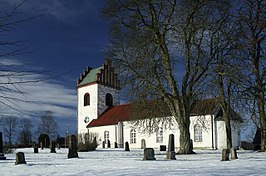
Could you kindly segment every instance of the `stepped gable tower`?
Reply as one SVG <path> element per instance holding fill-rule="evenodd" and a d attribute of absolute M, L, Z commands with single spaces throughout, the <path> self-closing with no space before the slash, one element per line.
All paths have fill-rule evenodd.
<path fill-rule="evenodd" d="M 120 104 L 119 89 L 120 91 L 120 81 L 118 80 L 118 76 L 115 72 L 111 65 L 111 60 L 106 60 L 102 67 L 95 68 L 87 67 L 82 73 L 77 81 L 77 94 L 78 98 L 77 103 L 77 123 L 78 133 L 86 133 L 87 129 L 86 127 L 93 119 L 97 119 L 108 107 L 118 105 Z"/>

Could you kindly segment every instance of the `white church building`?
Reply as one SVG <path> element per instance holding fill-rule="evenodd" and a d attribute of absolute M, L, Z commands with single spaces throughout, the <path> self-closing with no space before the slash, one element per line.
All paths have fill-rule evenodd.
<path fill-rule="evenodd" d="M 130 110 L 131 104 L 120 104 L 120 85 L 117 74 L 115 74 L 110 62 L 106 61 L 103 66 L 94 69 L 89 67 L 80 75 L 77 84 L 77 92 L 78 98 L 77 109 L 77 128 L 79 134 L 86 133 L 96 133 L 100 144 L 104 141 L 109 141 L 112 149 L 117 142 L 118 147 L 123 147 L 125 142 L 129 143 L 130 148 L 141 148 L 141 142 L 144 138 L 146 142 L 146 147 L 159 148 L 162 146 L 167 146 L 168 142 L 169 134 L 174 134 L 175 138 L 175 146 L 179 147 L 179 134 L 178 125 L 174 123 L 171 129 L 160 127 L 158 131 L 150 134 L 144 133 L 136 127 L 130 118 Z M 205 109 L 204 115 L 199 115 L 199 113 L 193 113 L 193 108 L 192 110 L 190 128 L 190 133 L 194 148 L 222 149 L 226 147 L 226 137 L 225 124 L 222 117 L 222 112 L 216 101 L 210 99 L 198 101 L 194 107 L 198 107 L 198 109 Z M 231 120 L 233 146 L 237 149 L 240 145 L 240 125 L 239 120 Z M 201 105 L 208 106 L 208 108 L 201 107 L 203 106 Z M 98 147 L 103 147 L 103 145 L 99 145 Z M 204 124 L 202 120 L 204 117 Z"/>

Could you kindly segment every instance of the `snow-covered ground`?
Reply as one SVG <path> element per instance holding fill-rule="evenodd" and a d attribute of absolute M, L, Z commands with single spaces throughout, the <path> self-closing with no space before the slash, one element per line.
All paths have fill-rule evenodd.
<path fill-rule="evenodd" d="M 79 158 L 67 159 L 67 149 L 57 149 L 57 153 L 49 153 L 50 149 L 40 150 L 38 154 L 34 154 L 32 148 L 28 148 L 26 149 L 17 149 L 14 154 L 6 154 L 7 160 L 0 160 L 0 175 L 17 175 L 34 176 L 38 175 L 42 176 L 49 175 L 83 175 L 100 176 L 104 175 L 113 176 L 140 176 L 147 175 L 151 176 L 184 175 L 230 175 L 234 176 L 241 175 L 266 175 L 266 153 L 239 150 L 238 153 L 239 159 L 225 162 L 220 161 L 221 157 L 221 151 L 203 150 L 198 150 L 196 155 L 176 155 L 177 160 L 165 161 L 165 152 L 155 151 L 156 161 L 143 161 L 143 150 L 131 150 L 130 152 L 126 152 L 120 149 L 103 149 L 92 152 L 79 153 Z M 24 151 L 27 164 L 15 165 L 15 153 Z"/>

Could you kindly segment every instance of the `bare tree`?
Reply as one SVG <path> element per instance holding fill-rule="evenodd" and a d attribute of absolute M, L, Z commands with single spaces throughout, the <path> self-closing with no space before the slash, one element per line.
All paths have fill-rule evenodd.
<path fill-rule="evenodd" d="M 18 141 L 20 141 L 20 143 L 26 146 L 28 146 L 32 141 L 32 128 L 33 126 L 30 119 L 24 118 L 25 119 L 21 119 L 19 124 L 20 128 L 21 129 L 19 134 L 18 137 Z"/>
<path fill-rule="evenodd" d="M 239 110 L 239 104 L 240 100 L 238 98 L 242 96 L 242 92 L 245 87 L 243 83 L 246 77 L 246 68 L 247 64 L 243 58 L 241 54 L 242 49 L 243 45 L 241 43 L 239 32 L 239 26 L 236 22 L 235 16 L 231 13 L 236 7 L 229 3 L 224 5 L 222 13 L 217 13 L 215 17 L 216 19 L 216 25 L 213 25 L 210 31 L 211 35 L 213 39 L 209 45 L 214 54 L 213 55 L 214 61 L 212 66 L 209 72 L 211 76 L 211 79 L 206 79 L 206 85 L 211 87 L 206 89 L 208 94 L 210 94 L 215 97 L 222 110 L 223 115 L 223 119 L 225 122 L 226 136 L 227 148 L 229 149 L 233 148 L 232 139 L 232 130 L 231 117 L 238 117 L 234 109 L 237 103 Z M 235 150 L 231 150 L 231 159 L 237 159 L 236 157 Z"/>
<path fill-rule="evenodd" d="M 261 130 L 261 150 L 265 152 L 266 150 L 266 125 L 265 100 L 266 62 L 265 57 L 266 35 L 266 0 L 245 0 L 241 2 L 240 10 L 238 11 L 239 23 L 241 27 L 242 40 L 245 45 L 245 54 L 250 66 L 249 71 L 250 75 L 249 80 L 250 85 L 247 90 L 254 104 L 252 108 L 253 115 L 259 118 L 259 127 Z"/>
<path fill-rule="evenodd" d="M 42 134 L 46 134 L 49 135 L 50 138 L 55 139 L 57 137 L 58 131 L 58 127 L 57 123 L 54 118 L 53 116 L 53 112 L 49 111 L 45 111 L 47 112 L 44 112 L 44 114 L 42 114 L 40 118 L 41 122 L 39 124 L 37 131 L 38 135 Z"/>
<path fill-rule="evenodd" d="M 153 1 L 149 0 L 142 1 L 132 0 L 125 0 L 123 1 L 108 1 L 106 7 L 103 11 L 104 16 L 114 21 L 111 30 L 113 41 L 109 54 L 113 60 L 119 67 L 121 76 L 124 84 L 129 85 L 130 93 L 139 99 L 144 101 L 157 99 L 161 99 L 170 111 L 170 116 L 173 116 L 177 123 L 180 131 L 180 144 L 179 153 L 184 154 L 193 153 L 190 141 L 190 133 L 189 131 L 191 106 L 198 97 L 198 93 L 206 73 L 213 60 L 213 54 L 206 44 L 212 39 L 209 32 L 210 28 L 213 24 L 213 18 L 219 6 L 223 6 L 223 2 L 217 2 L 206 0 L 198 1 L 188 0 L 169 0 L 171 1 L 157 0 Z M 153 119 L 149 118 L 147 123 L 147 128 L 152 127 L 156 122 L 152 124 Z"/>
<path fill-rule="evenodd" d="M 7 107 L 13 110 L 17 111 L 22 112 L 17 106 L 16 102 L 29 102 L 24 98 L 20 98 L 14 95 L 23 95 L 26 93 L 22 91 L 21 86 L 24 84 L 28 84 L 40 81 L 33 79 L 32 75 L 37 75 L 38 71 L 24 67 L 27 65 L 21 63 L 17 63 L 10 61 L 10 58 L 18 57 L 21 55 L 33 52 L 32 48 L 26 43 L 22 41 L 13 39 L 12 35 L 16 28 L 21 24 L 31 20 L 38 16 L 30 17 L 25 17 L 19 13 L 19 8 L 28 2 L 25 0 L 20 1 L 14 2 L 13 6 L 6 7 L 4 2 L 1 3 L 0 14 L 0 103 L 1 107 Z"/>
<path fill-rule="evenodd" d="M 16 130 L 18 126 L 18 122 L 17 117 L 10 116 L 8 117 L 4 117 L 3 120 L 3 127 L 4 133 L 8 139 L 8 143 L 11 147 L 12 143 L 12 142 L 16 134 Z"/>

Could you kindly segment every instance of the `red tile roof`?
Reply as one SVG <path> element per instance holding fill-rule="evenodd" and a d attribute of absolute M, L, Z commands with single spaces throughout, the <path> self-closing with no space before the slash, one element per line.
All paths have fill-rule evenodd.
<path fill-rule="evenodd" d="M 122 105 L 110 107 L 102 114 L 101 114 L 99 118 L 97 119 L 92 120 L 87 126 L 87 128 L 90 127 L 102 126 L 109 125 L 114 125 L 118 123 L 120 121 L 127 121 L 129 120 L 130 104 L 125 104 L 123 105 Z"/>
<path fill-rule="evenodd" d="M 139 119 L 133 116 L 137 114 L 132 113 L 133 111 L 132 110 L 135 106 L 131 104 L 123 104 L 125 105 L 121 105 L 110 107 L 102 114 L 100 115 L 98 119 L 94 119 L 87 125 L 87 129 L 89 127 L 93 127 L 111 125 L 115 125 L 120 121 L 129 121 L 133 119 Z M 207 99 L 203 100 L 200 100 L 195 102 L 192 106 L 191 116 L 192 115 L 208 115 L 214 113 L 214 111 L 217 106 L 217 102 L 213 99 Z M 166 106 L 166 110 L 163 113 L 157 113 L 161 115 L 165 115 L 170 113 L 167 107 Z M 145 118 L 145 115 L 141 115 L 142 118 Z M 144 109 L 140 111 L 145 111 Z M 132 112 L 131 117 L 130 114 Z M 148 108 L 147 106 L 145 109 Z"/>

